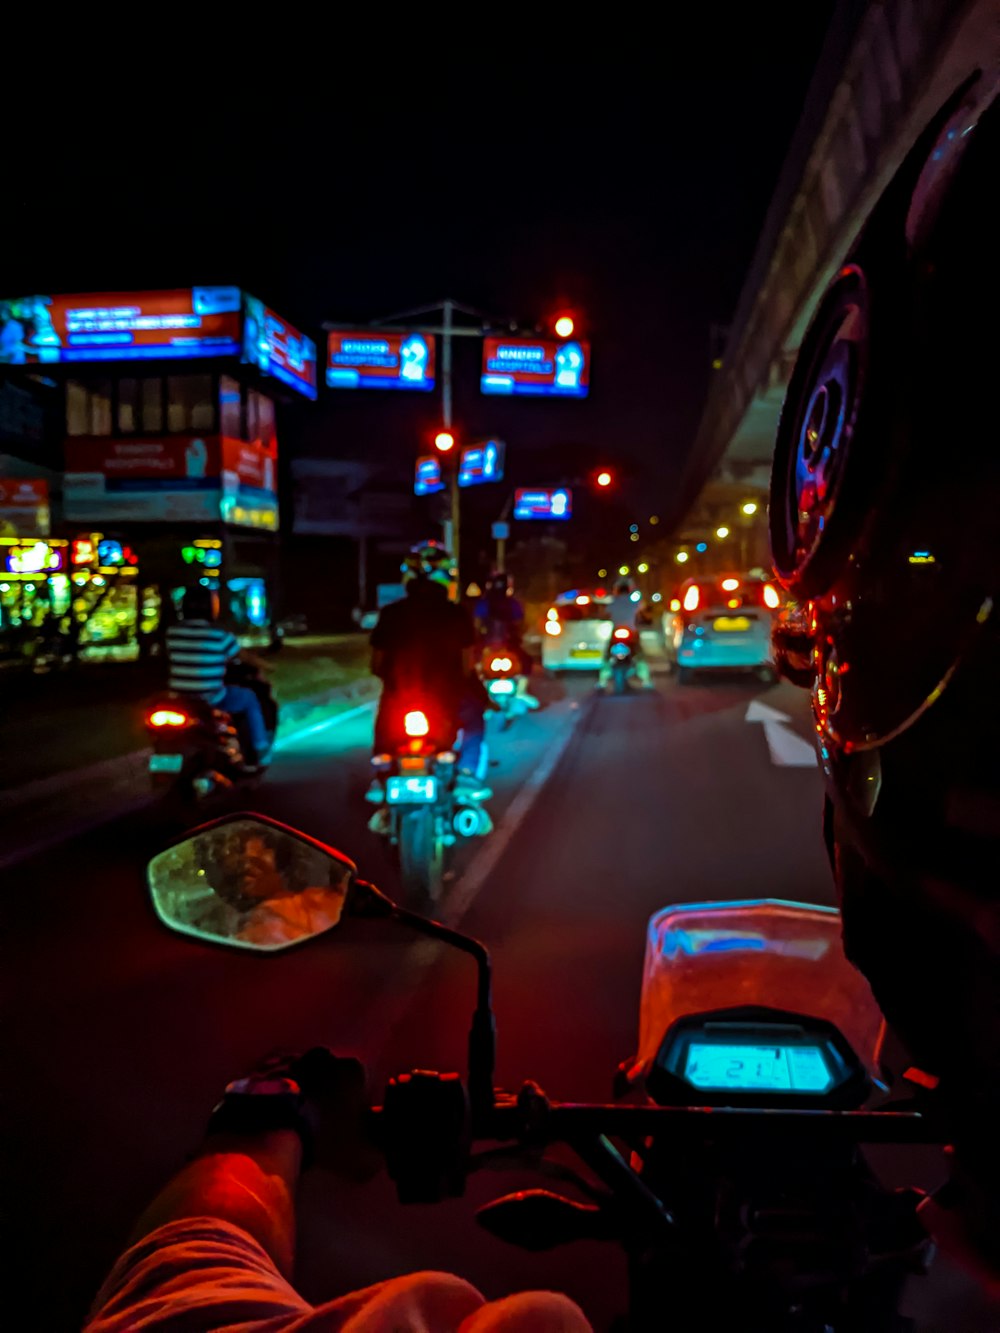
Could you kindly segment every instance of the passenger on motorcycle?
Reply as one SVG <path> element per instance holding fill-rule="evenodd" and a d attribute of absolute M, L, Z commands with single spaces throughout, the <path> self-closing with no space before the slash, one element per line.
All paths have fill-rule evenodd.
<path fill-rule="evenodd" d="M 613 677 L 610 652 L 614 637 L 614 631 L 619 628 L 626 628 L 632 632 L 633 661 L 637 678 L 645 688 L 651 688 L 649 665 L 642 651 L 639 628 L 643 618 L 643 611 L 641 598 L 628 579 L 623 579 L 616 584 L 613 597 L 609 606 L 609 618 L 611 622 L 611 632 L 599 675 L 598 688 L 603 689 Z"/>
<path fill-rule="evenodd" d="M 453 557 L 439 542 L 428 541 L 415 546 L 401 565 L 407 597 L 383 608 L 371 636 L 372 671 L 384 684 L 375 723 L 374 753 L 391 752 L 403 739 L 399 723 L 408 707 L 430 708 L 444 716 L 450 734 L 441 738 L 447 744 L 460 731 L 457 784 L 476 794 L 474 799 L 483 800 L 492 794 L 483 785 L 479 772 L 489 699 L 474 669 L 476 634 L 468 612 L 449 597 L 456 578 Z"/>
<path fill-rule="evenodd" d="M 241 656 L 240 646 L 234 635 L 218 623 L 220 606 L 218 593 L 198 584 L 185 590 L 181 610 L 181 620 L 167 630 L 166 647 L 169 669 L 169 689 L 175 693 L 200 699 L 229 713 L 239 732 L 245 759 L 249 767 L 265 766 L 270 758 L 272 742 L 257 695 L 249 686 L 225 683 L 227 668 Z"/>
<path fill-rule="evenodd" d="M 477 627 L 485 643 L 511 648 L 521 654 L 521 643 L 525 613 L 521 603 L 514 594 L 513 582 L 509 574 L 502 572 L 494 572 L 487 581 L 483 595 L 477 603 L 474 612 Z"/>

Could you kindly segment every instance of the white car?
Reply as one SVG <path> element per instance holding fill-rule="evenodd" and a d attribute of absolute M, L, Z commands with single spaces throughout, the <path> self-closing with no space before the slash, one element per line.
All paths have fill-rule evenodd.
<path fill-rule="evenodd" d="M 598 671 L 604 658 L 611 633 L 611 623 L 608 612 L 611 599 L 574 591 L 560 596 L 547 611 L 542 638 L 542 666 L 552 672 L 571 671 Z"/>

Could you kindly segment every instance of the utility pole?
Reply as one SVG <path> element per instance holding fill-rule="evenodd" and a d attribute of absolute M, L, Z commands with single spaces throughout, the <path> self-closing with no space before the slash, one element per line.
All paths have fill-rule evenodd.
<path fill-rule="evenodd" d="M 449 298 L 442 303 L 442 418 L 445 431 L 452 433 L 453 415 L 452 372 L 452 338 L 455 303 Z M 459 449 L 456 442 L 454 457 L 450 460 L 449 481 L 449 516 L 444 525 L 444 539 L 455 560 L 456 569 L 460 569 L 460 491 L 458 483 L 459 459 Z M 459 587 L 461 596 L 461 577 L 459 573 Z"/>

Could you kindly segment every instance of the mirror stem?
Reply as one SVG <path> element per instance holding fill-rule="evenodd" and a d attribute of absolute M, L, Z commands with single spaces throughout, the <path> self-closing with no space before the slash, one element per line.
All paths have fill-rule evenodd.
<path fill-rule="evenodd" d="M 473 1132 L 482 1137 L 488 1132 L 495 1104 L 494 1083 L 496 1048 L 496 1027 L 492 1004 L 492 967 L 489 952 L 482 943 L 439 922 L 423 917 L 393 903 L 374 884 L 356 879 L 355 887 L 362 890 L 371 904 L 377 903 L 385 915 L 390 915 L 419 934 L 443 942 L 472 957 L 477 966 L 477 1000 L 468 1039 L 468 1084 Z"/>

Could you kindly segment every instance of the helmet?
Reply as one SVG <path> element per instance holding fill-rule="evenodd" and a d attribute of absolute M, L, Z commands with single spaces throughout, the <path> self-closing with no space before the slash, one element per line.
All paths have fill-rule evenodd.
<path fill-rule="evenodd" d="M 781 415 L 773 466 L 769 520 L 776 573 L 799 606 L 778 618 L 774 659 L 790 678 L 809 686 L 827 789 L 826 833 L 844 913 L 845 947 L 868 977 L 886 1015 L 920 1061 L 995 1115 L 1000 1102 L 1000 716 L 995 700 L 1000 673 L 1000 450 L 996 446 L 994 389 L 1000 334 L 992 312 L 1000 309 L 999 208 L 993 184 L 1000 153 L 1000 105 L 995 82 L 976 76 L 944 108 L 903 163 L 821 303 L 802 344 Z"/>
<path fill-rule="evenodd" d="M 185 589 L 181 606 L 182 618 L 186 620 L 203 620 L 214 621 L 218 619 L 220 611 L 220 599 L 217 591 L 199 584 L 195 584 Z"/>
<path fill-rule="evenodd" d="M 626 578 L 622 578 L 615 582 L 614 589 L 616 594 L 621 595 L 630 595 L 632 591 L 632 584 L 630 579 Z"/>
<path fill-rule="evenodd" d="M 423 580 L 440 584 L 449 588 L 457 576 L 454 558 L 444 545 L 432 539 L 414 545 L 404 559 L 401 568 L 404 583 L 410 583 L 416 580 Z"/>

